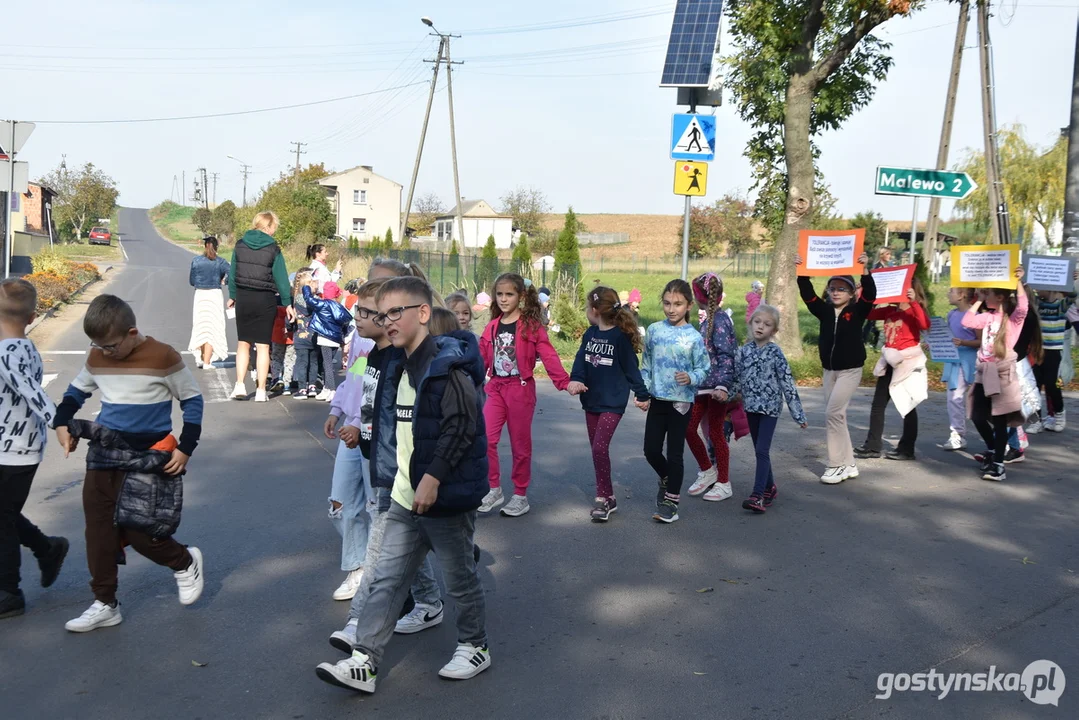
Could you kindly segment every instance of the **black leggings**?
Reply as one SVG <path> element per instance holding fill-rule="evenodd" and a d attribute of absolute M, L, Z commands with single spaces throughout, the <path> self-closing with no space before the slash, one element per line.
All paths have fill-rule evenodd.
<path fill-rule="evenodd" d="M 672 495 L 679 495 L 683 484 L 684 466 L 683 459 L 686 442 L 686 434 L 690 419 L 690 412 L 680 413 L 674 408 L 674 403 L 666 400 L 652 399 L 647 413 L 644 440 L 644 452 L 646 459 L 660 478 L 667 478 L 667 492 Z M 664 438 L 666 441 L 666 458 L 663 453 Z"/>
<path fill-rule="evenodd" d="M 885 411 L 890 399 L 890 386 L 894 370 L 891 366 L 888 366 L 884 375 L 878 378 L 871 408 L 870 422 L 865 444 L 871 451 L 878 452 L 882 449 L 882 438 L 885 422 Z M 916 409 L 912 409 L 903 419 L 903 432 L 896 449 L 901 453 L 914 454 L 918 430 L 918 418 Z"/>
<path fill-rule="evenodd" d="M 1063 410 L 1063 400 L 1062 391 L 1057 382 L 1062 356 L 1062 350 L 1045 349 L 1042 363 L 1033 368 L 1039 391 L 1044 388 L 1047 404 L 1046 415 L 1056 415 Z"/>
<path fill-rule="evenodd" d="M 982 383 L 976 383 L 973 388 L 972 409 L 972 421 L 985 443 L 988 451 L 992 452 L 996 463 L 1003 463 L 1004 454 L 1007 447 L 1009 429 L 1006 415 L 993 416 L 991 412 L 991 400 L 985 394 Z"/>

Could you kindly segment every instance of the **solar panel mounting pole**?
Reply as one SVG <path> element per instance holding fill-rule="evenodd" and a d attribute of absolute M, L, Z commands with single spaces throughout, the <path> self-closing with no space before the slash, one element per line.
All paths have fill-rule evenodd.
<path fill-rule="evenodd" d="M 685 200 L 683 228 L 682 257 L 681 278 L 688 281 L 688 273 L 690 226 L 691 206 L 691 197 L 686 195 Z M 689 114 L 694 114 L 696 111 L 696 95 L 695 90 L 691 90 Z"/>

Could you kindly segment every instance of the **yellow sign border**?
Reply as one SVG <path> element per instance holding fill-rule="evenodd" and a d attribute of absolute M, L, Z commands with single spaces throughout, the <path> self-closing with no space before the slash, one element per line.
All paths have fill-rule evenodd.
<path fill-rule="evenodd" d="M 1020 256 L 1021 246 L 1017 244 L 1006 244 L 1004 245 L 952 245 L 951 250 L 951 286 L 956 287 L 991 288 L 1016 289 L 1017 281 L 1013 274 L 1020 265 Z M 982 252 L 1006 250 L 1010 252 L 1009 263 L 1012 276 L 1008 282 L 992 281 L 962 282 L 960 278 L 960 255 L 966 252 Z"/>

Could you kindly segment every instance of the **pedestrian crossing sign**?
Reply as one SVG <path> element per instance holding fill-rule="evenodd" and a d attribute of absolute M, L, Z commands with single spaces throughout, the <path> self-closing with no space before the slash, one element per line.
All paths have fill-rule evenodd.
<path fill-rule="evenodd" d="M 704 162 L 680 161 L 675 163 L 674 182 L 674 194 L 689 196 L 705 196 L 707 188 L 707 176 L 708 164 Z"/>
<path fill-rule="evenodd" d="M 671 148 L 670 157 L 675 160 L 681 160 L 710 161 L 714 160 L 716 140 L 716 120 L 714 116 L 691 114 L 673 114 L 672 119 Z"/>

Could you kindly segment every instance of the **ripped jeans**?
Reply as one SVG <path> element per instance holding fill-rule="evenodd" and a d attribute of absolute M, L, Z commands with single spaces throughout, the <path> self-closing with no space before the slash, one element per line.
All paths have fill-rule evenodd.
<path fill-rule="evenodd" d="M 348 572 L 362 567 L 367 550 L 374 499 L 369 477 L 369 462 L 363 455 L 359 446 L 350 450 L 343 441 L 339 443 L 335 460 L 329 502 L 329 518 L 342 537 L 341 570 Z M 332 502 L 340 503 L 340 507 L 334 510 Z"/>

